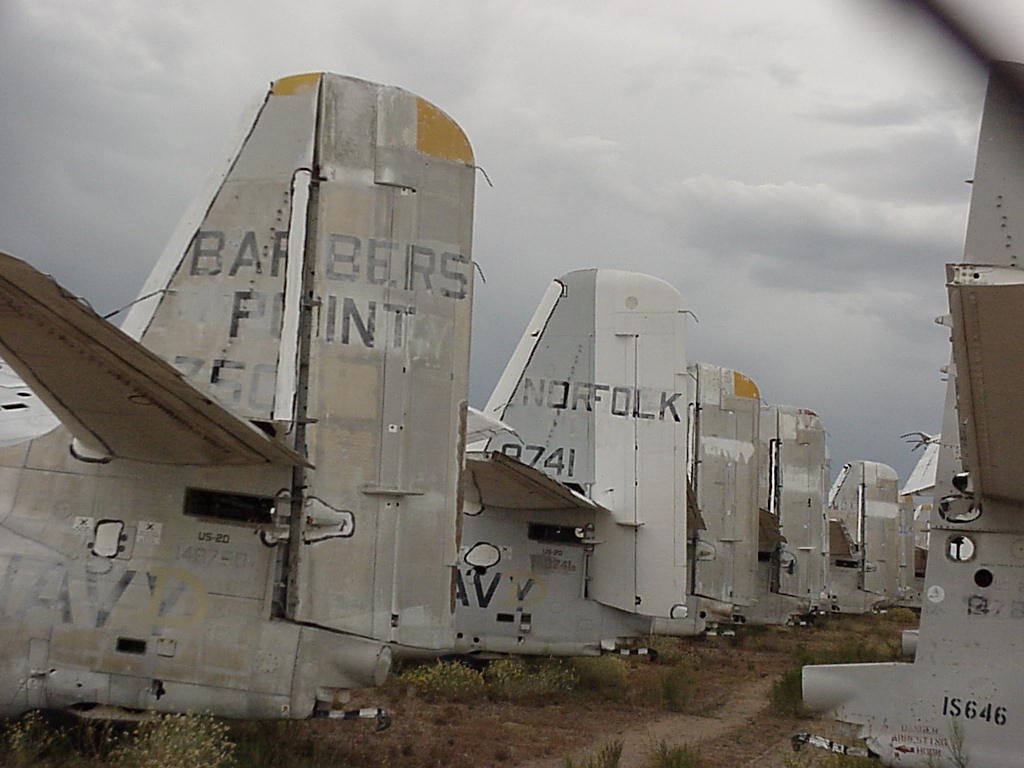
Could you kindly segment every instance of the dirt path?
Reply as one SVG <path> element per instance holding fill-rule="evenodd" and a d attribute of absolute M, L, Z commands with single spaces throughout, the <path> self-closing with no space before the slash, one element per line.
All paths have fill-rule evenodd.
<path fill-rule="evenodd" d="M 644 724 L 633 725 L 621 731 L 607 733 L 588 748 L 576 751 L 570 756 L 576 761 L 613 739 L 619 739 L 624 743 L 620 768 L 642 768 L 647 765 L 650 752 L 659 742 L 664 741 L 671 745 L 707 743 L 738 729 L 745 729 L 767 704 L 768 691 L 774 679 L 769 677 L 750 682 L 732 691 L 726 704 L 712 716 L 706 717 L 682 714 L 666 714 Z M 520 764 L 519 768 L 563 768 L 564 756 L 531 761 Z"/>

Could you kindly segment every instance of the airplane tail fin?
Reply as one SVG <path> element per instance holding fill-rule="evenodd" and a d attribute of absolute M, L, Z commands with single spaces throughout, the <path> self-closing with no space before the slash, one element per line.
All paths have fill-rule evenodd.
<path fill-rule="evenodd" d="M 698 363 L 689 365 L 692 395 L 690 475 L 698 496 L 698 505 L 707 526 L 700 534 L 700 544 L 707 553 L 693 564 L 693 594 L 741 607 L 756 603 L 756 572 L 758 537 L 757 494 L 758 490 L 758 464 L 757 455 L 760 409 L 760 391 L 752 380 L 738 371 L 716 365 Z"/>
<path fill-rule="evenodd" d="M 816 413 L 805 408 L 766 404 L 762 406 L 760 426 L 760 449 L 762 454 L 759 495 L 761 504 L 779 524 L 785 543 L 778 571 L 778 592 L 792 596 L 807 599 L 816 604 L 827 590 L 829 546 L 829 528 L 825 511 L 826 476 L 828 467 L 824 425 Z"/>
<path fill-rule="evenodd" d="M 855 461 L 844 466 L 830 493 L 830 507 L 832 512 L 849 530 L 859 550 L 860 575 L 858 585 L 865 592 L 896 598 L 899 594 L 899 548 L 901 543 L 898 492 L 898 479 L 895 471 L 887 465 L 871 461 Z"/>
<path fill-rule="evenodd" d="M 426 647 L 449 647 L 459 482 L 465 429 L 473 268 L 470 255 L 475 173 L 471 145 L 457 124 L 434 105 L 404 90 L 324 72 L 277 79 L 208 204 L 165 252 L 124 323 L 124 330 L 180 371 L 198 389 L 236 415 L 282 437 L 317 468 L 297 468 L 291 484 L 292 518 L 288 544 L 287 617 L 329 628 Z M 347 537 L 326 539 L 309 525 L 344 514 L 352 520 Z"/>
<path fill-rule="evenodd" d="M 551 283 L 483 412 L 511 426 L 517 434 L 491 438 L 488 448 L 514 457 L 579 490 L 611 513 L 597 518 L 588 594 L 601 603 L 632 613 L 673 618 L 685 601 L 687 391 L 684 340 L 685 323 L 680 294 L 666 283 L 648 276 L 614 270 L 589 270 L 570 273 Z"/>

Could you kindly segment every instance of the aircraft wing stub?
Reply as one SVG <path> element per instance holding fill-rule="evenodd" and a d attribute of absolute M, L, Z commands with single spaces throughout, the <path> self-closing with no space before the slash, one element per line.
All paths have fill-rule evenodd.
<path fill-rule="evenodd" d="M 116 458 L 164 464 L 195 465 L 232 465 L 269 463 L 301 466 L 309 462 L 292 450 L 268 438 L 259 429 L 215 403 L 186 382 L 173 367 L 102 318 L 49 277 L 16 258 L 0 253 L 0 347 L 9 364 L 86 447 Z"/>
<path fill-rule="evenodd" d="M 965 459 L 977 493 L 990 498 L 1024 501 L 1024 479 L 1019 470 L 1024 457 L 1019 435 L 1024 434 L 1024 397 L 1020 388 L 1020 371 L 1024 369 L 1024 345 L 1020 340 L 1019 329 L 1024 326 L 1024 272 L 1021 268 L 961 264 L 947 266 L 947 284 L 952 313 L 954 358 L 957 368 L 957 401 Z"/>
<path fill-rule="evenodd" d="M 472 475 L 484 505 L 497 508 L 533 510 L 575 509 L 593 511 L 601 509 L 599 505 L 544 473 L 500 452 L 493 452 L 486 454 L 467 454 L 467 466 Z"/>

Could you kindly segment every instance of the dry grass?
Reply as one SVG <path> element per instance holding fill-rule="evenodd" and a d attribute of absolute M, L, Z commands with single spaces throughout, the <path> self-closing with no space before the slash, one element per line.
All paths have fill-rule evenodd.
<path fill-rule="evenodd" d="M 166 714 L 141 724 L 110 752 L 110 761 L 119 768 L 225 768 L 234 765 L 235 744 L 229 737 L 227 724 L 210 716 L 189 714 Z"/>
<path fill-rule="evenodd" d="M 657 638 L 650 644 L 660 651 L 656 663 L 643 657 L 575 659 L 507 659 L 479 672 L 460 665 L 429 664 L 405 670 L 384 688 L 355 691 L 349 707 L 386 705 L 391 711 L 394 724 L 387 732 L 375 733 L 372 721 L 232 722 L 226 738 L 235 743 L 235 764 L 249 768 L 397 768 L 515 766 L 545 759 L 553 766 L 563 766 L 565 756 L 594 750 L 609 740 L 670 715 L 666 688 L 686 693 L 672 695 L 684 712 L 715 716 L 734 699 L 736 690 L 764 680 L 764 687 L 807 662 L 892 659 L 901 629 L 917 619 L 892 611 L 883 616 L 830 618 L 811 628 L 741 629 L 735 638 Z M 772 706 L 766 697 L 762 710 L 746 717 L 742 728 L 699 744 L 699 756 L 682 757 L 668 744 L 663 759 L 703 768 L 734 768 L 760 756 L 770 743 L 784 743 L 793 731 L 809 729 L 807 723 Z M 37 725 L 28 727 L 33 753 L 8 749 L 0 758 L 0 765 L 82 768 L 113 766 L 109 755 L 110 733 L 73 739 L 62 733 L 41 731 Z M 823 761 L 831 756 L 804 751 L 797 756 L 791 754 L 770 765 L 841 768 Z M 673 765 L 660 759 L 647 742 L 640 753 L 647 765 Z"/>
<path fill-rule="evenodd" d="M 670 745 L 665 741 L 661 741 L 652 751 L 648 761 L 651 768 L 701 768 L 700 751 L 688 744 L 678 745 Z"/>
<path fill-rule="evenodd" d="M 567 757 L 564 762 L 565 768 L 617 768 L 621 759 L 624 743 L 620 740 L 613 740 L 606 743 L 595 751 L 580 759 L 578 763 L 571 758 Z"/>

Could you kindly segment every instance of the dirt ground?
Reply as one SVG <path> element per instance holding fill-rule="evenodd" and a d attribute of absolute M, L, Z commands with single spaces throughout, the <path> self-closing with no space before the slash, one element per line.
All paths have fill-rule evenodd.
<path fill-rule="evenodd" d="M 390 729 L 377 734 L 367 722 L 312 722 L 301 725 L 317 740 L 336 743 L 335 765 L 400 768 L 504 766 L 526 768 L 562 768 L 568 756 L 579 766 L 600 747 L 616 739 L 623 742 L 621 768 L 655 766 L 651 752 L 660 742 L 697 748 L 700 768 L 784 768 L 837 765 L 833 757 L 815 750 L 791 751 L 790 736 L 797 731 L 810 731 L 855 743 L 844 728 L 827 719 L 786 714 L 770 702 L 773 685 L 786 673 L 807 662 L 865 661 L 897 658 L 901 631 L 916 624 L 915 615 L 901 609 L 886 615 L 831 617 L 812 627 L 740 627 L 735 637 L 656 638 L 661 657 L 653 663 L 638 656 L 624 660 L 624 685 L 607 690 L 577 693 L 557 700 L 495 701 L 485 695 L 458 701 L 427 701 L 412 687 L 399 682 L 381 689 L 356 692 L 352 706 L 386 705 L 395 719 Z M 665 675 L 680 665 L 690 671 L 691 697 L 683 712 L 667 711 L 663 689 Z"/>
<path fill-rule="evenodd" d="M 655 662 L 645 657 L 603 657 L 580 660 L 507 660 L 496 662 L 481 673 L 458 664 L 411 666 L 401 670 L 382 688 L 354 691 L 348 708 L 385 706 L 393 716 L 391 728 L 376 733 L 373 720 L 336 720 L 231 722 L 227 736 L 235 745 L 232 761 L 200 761 L 210 766 L 254 768 L 565 768 L 568 758 L 576 768 L 611 768 L 592 759 L 601 748 L 621 742 L 620 768 L 845 768 L 861 764 L 808 748 L 794 754 L 789 743 L 791 734 L 806 730 L 854 744 L 852 734 L 830 720 L 806 717 L 799 701 L 798 669 L 804 664 L 892 660 L 897 658 L 902 630 L 915 625 L 918 617 L 903 608 L 885 615 L 829 617 L 809 627 L 737 627 L 735 634 L 690 638 L 651 637 L 648 644 L 659 652 Z M 108 724 L 72 732 L 36 731 L 27 734 L 28 742 L 53 742 L 53 747 L 0 750 L 0 767 L 57 766 L 64 768 L 105 768 L 126 765 L 110 751 L 124 737 Z M 668 763 L 654 759 L 658 746 L 696 749 L 696 759 Z M 183 754 L 175 754 L 175 767 L 199 768 Z M 144 762 L 140 753 L 131 765 L 169 764 L 167 760 Z"/>

